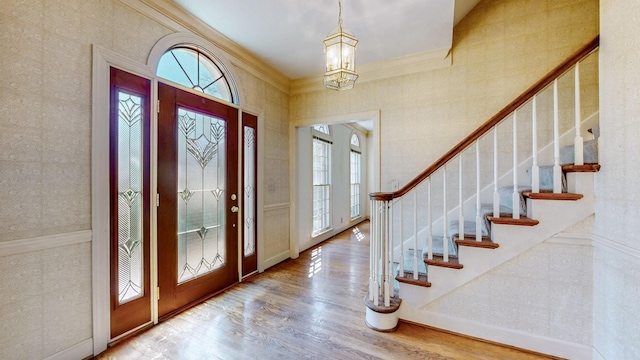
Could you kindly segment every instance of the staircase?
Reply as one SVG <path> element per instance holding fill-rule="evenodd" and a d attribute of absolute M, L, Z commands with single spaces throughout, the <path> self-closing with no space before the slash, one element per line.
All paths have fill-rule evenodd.
<path fill-rule="evenodd" d="M 427 305 L 588 217 L 594 213 L 593 174 L 600 169 L 597 158 L 598 109 L 584 118 L 581 114 L 584 103 L 595 99 L 581 99 L 583 93 L 589 94 L 581 80 L 589 86 L 589 77 L 597 76 L 597 58 L 598 38 L 595 38 L 517 98 L 397 192 L 371 193 L 371 242 L 369 292 L 365 298 L 367 325 L 377 330 L 392 331 L 400 319 L 430 325 L 430 319 L 424 310 Z"/>

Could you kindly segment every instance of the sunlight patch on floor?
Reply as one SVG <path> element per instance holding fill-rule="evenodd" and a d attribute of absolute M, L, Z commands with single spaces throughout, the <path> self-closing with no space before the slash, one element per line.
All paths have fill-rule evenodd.
<path fill-rule="evenodd" d="M 360 230 L 358 227 L 354 227 L 353 230 L 353 232 L 355 236 L 358 241 L 362 241 L 365 237 L 365 236 Z"/>
<path fill-rule="evenodd" d="M 312 250 L 311 256 L 311 260 L 309 268 L 309 275 L 308 277 L 310 278 L 315 274 L 321 271 L 322 263 L 321 259 L 322 255 L 322 247 L 318 247 L 318 248 Z"/>

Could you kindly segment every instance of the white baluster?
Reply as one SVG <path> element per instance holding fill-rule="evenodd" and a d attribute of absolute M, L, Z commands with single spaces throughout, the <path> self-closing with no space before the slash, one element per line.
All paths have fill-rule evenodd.
<path fill-rule="evenodd" d="M 497 129 L 497 125 L 493 129 L 494 140 L 493 144 L 494 144 L 493 154 L 494 154 L 493 164 L 494 176 L 494 182 L 493 203 L 493 217 L 500 217 L 500 197 L 498 188 L 499 184 L 498 171 L 498 142 Z"/>
<path fill-rule="evenodd" d="M 533 162 L 531 171 L 532 183 L 532 193 L 539 193 L 539 171 L 538 160 L 537 137 L 537 99 L 535 94 L 532 100 L 532 154 Z"/>
<path fill-rule="evenodd" d="M 446 169 L 446 165 L 442 166 L 443 172 L 443 226 L 443 261 L 448 262 L 448 231 L 447 196 L 447 192 Z"/>
<path fill-rule="evenodd" d="M 390 291 L 389 270 L 387 265 L 388 261 L 389 248 L 390 244 L 389 229 L 389 208 L 390 204 L 388 200 L 384 202 L 383 225 L 383 236 L 382 271 L 381 271 L 383 278 L 383 290 L 384 306 L 390 306 L 390 299 L 389 295 Z"/>
<path fill-rule="evenodd" d="M 553 180 L 554 178 L 553 191 L 555 193 L 562 193 L 561 180 L 561 175 L 560 157 L 559 128 L 559 115 L 558 88 L 558 80 L 556 79 L 553 84 L 553 95 L 554 105 L 553 107 L 554 111 L 553 115 L 554 125 L 554 157 Z"/>
<path fill-rule="evenodd" d="M 513 116 L 513 206 L 513 212 L 512 219 L 520 219 L 520 198 L 518 190 L 518 173 L 517 138 L 517 120 L 516 111 L 514 111 Z"/>
<path fill-rule="evenodd" d="M 389 204 L 389 238 L 387 268 L 387 282 L 392 289 L 394 261 L 394 234 L 393 229 L 394 217 L 393 215 L 394 203 L 392 199 Z M 392 298 L 394 296 L 394 292 L 392 291 L 389 293 Z"/>
<path fill-rule="evenodd" d="M 379 272 L 380 262 L 379 263 L 380 255 L 379 257 L 380 248 L 379 250 L 381 238 L 380 229 L 381 224 L 380 207 L 381 202 L 378 202 L 378 205 L 375 210 L 376 212 L 376 241 L 374 250 L 375 274 L 374 283 L 375 281 L 374 288 L 374 303 L 377 307 L 379 304 L 380 280 L 379 277 L 380 276 Z"/>
<path fill-rule="evenodd" d="M 576 63 L 575 68 L 575 129 L 576 133 L 574 141 L 575 156 L 574 163 L 576 165 L 584 165 L 583 143 L 583 139 L 581 135 L 581 105 L 580 86 L 579 63 Z"/>
<path fill-rule="evenodd" d="M 458 220 L 459 224 L 458 231 L 458 239 L 464 240 L 464 225 L 463 202 L 463 194 L 462 187 L 463 183 L 462 178 L 463 180 L 462 158 L 462 154 L 460 154 L 459 159 L 459 180 L 458 185 L 459 205 L 459 209 Z"/>
<path fill-rule="evenodd" d="M 433 229 L 432 212 L 431 189 L 431 176 L 427 180 L 427 195 L 428 217 L 428 236 L 427 240 L 428 250 L 428 259 L 431 260 L 433 259 L 433 249 L 432 251 L 433 244 L 432 227 Z"/>
<path fill-rule="evenodd" d="M 418 220 L 417 211 L 417 188 L 415 188 L 411 191 L 413 191 L 414 199 L 413 197 L 414 203 L 414 217 L 413 221 L 414 227 L 414 240 L 413 244 L 414 249 L 413 254 L 413 279 L 418 281 L 418 259 L 417 255 L 418 251 L 418 233 L 417 218 Z"/>
<path fill-rule="evenodd" d="M 400 240 L 399 273 L 400 277 L 404 277 L 404 250 L 403 245 L 404 247 L 403 226 L 403 205 L 402 196 L 398 201 L 400 209 L 399 214 L 399 223 L 400 231 L 399 229 Z"/>
<path fill-rule="evenodd" d="M 481 210 L 481 183 L 480 168 L 481 164 L 480 163 L 480 153 L 479 140 L 476 140 L 475 146 L 476 154 L 476 241 L 482 242 L 482 233 Z"/>
<path fill-rule="evenodd" d="M 371 218 L 370 235 L 370 255 L 369 286 L 369 301 L 373 301 L 374 297 L 374 266 L 375 262 L 374 261 L 375 257 L 374 253 L 375 245 L 375 232 L 376 222 L 375 215 L 376 211 L 375 200 L 371 200 L 370 203 L 371 214 L 372 220 Z"/>

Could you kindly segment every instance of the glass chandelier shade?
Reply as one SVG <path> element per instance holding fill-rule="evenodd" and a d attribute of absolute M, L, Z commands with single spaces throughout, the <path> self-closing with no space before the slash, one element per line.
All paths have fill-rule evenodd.
<path fill-rule="evenodd" d="M 358 41 L 352 33 L 342 29 L 341 8 L 341 3 L 339 0 L 339 14 L 338 27 L 328 34 L 324 41 L 325 65 L 325 73 L 323 78 L 325 87 L 329 89 L 340 90 L 352 89 L 358 77 L 355 71 L 355 62 L 356 48 Z"/>

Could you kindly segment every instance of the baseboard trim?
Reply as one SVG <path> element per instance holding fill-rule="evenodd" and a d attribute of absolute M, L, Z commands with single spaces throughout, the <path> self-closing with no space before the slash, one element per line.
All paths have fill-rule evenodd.
<path fill-rule="evenodd" d="M 265 205 L 263 208 L 264 212 L 273 211 L 284 210 L 286 209 L 287 211 L 290 207 L 290 203 L 281 203 L 277 204 Z"/>
<path fill-rule="evenodd" d="M 93 356 L 93 339 L 89 338 L 77 344 L 63 350 L 47 357 L 43 360 L 55 360 L 78 359 L 83 359 Z"/>
<path fill-rule="evenodd" d="M 545 243 L 558 244 L 570 245 L 583 246 L 593 246 L 592 234 L 582 233 L 559 233 L 544 241 Z"/>
<path fill-rule="evenodd" d="M 270 258 L 265 260 L 264 262 L 264 266 L 265 270 L 281 262 L 290 258 L 290 252 L 291 251 L 287 250 Z"/>
<path fill-rule="evenodd" d="M 591 359 L 593 350 L 592 346 L 583 345 L 533 334 L 472 321 L 429 311 L 421 311 L 421 322 L 426 325 L 460 334 L 478 338 L 505 345 L 568 359 Z"/>
<path fill-rule="evenodd" d="M 37 237 L 4 242 L 0 242 L 0 257 L 21 254 L 60 247 L 88 242 L 92 240 L 92 230 L 85 230 L 73 232 Z"/>

